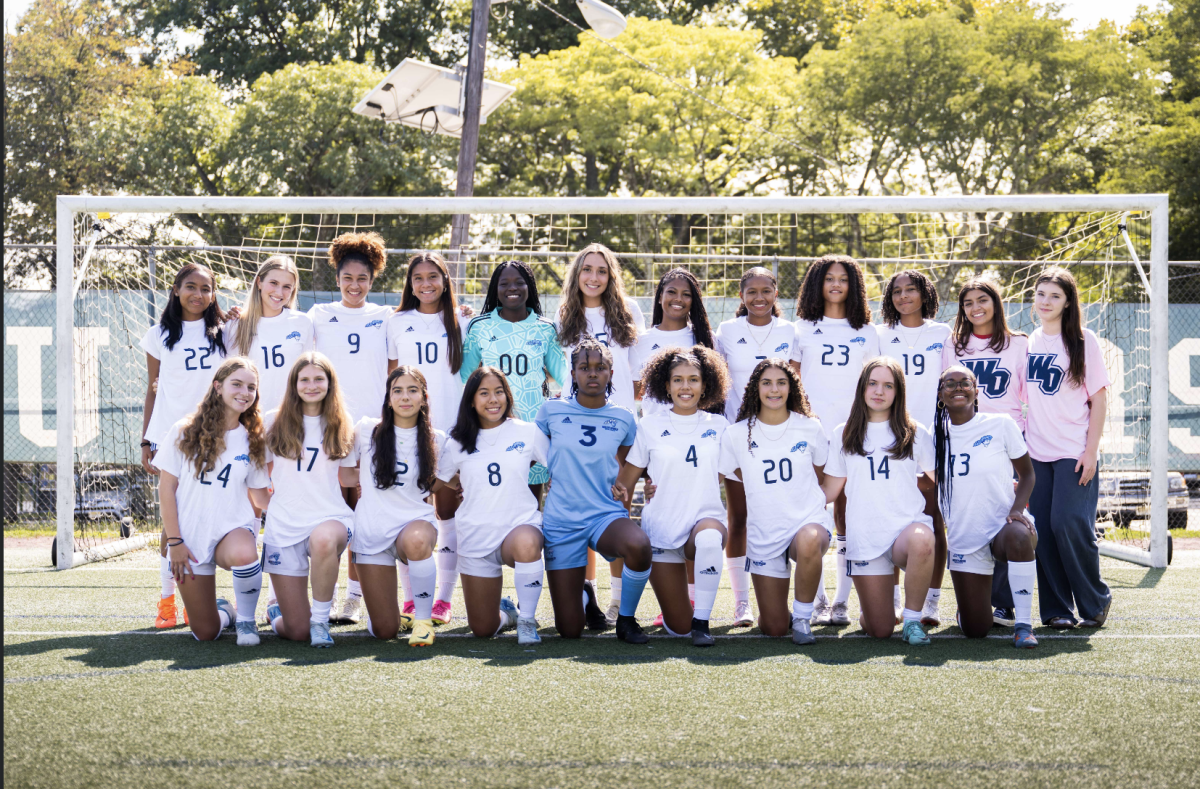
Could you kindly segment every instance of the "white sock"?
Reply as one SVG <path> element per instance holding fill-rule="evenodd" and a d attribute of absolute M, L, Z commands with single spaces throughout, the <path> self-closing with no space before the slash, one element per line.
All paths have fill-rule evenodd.
<path fill-rule="evenodd" d="M 535 618 L 540 597 L 543 589 L 544 561 L 540 558 L 534 562 L 514 562 L 514 579 L 517 590 L 518 604 L 518 610 L 521 618 Z"/>
<path fill-rule="evenodd" d="M 688 596 L 690 601 L 694 604 L 696 593 L 696 583 L 690 583 L 687 585 L 688 591 Z"/>
<path fill-rule="evenodd" d="M 310 622 L 318 624 L 329 622 L 331 608 L 333 603 L 332 599 L 328 601 L 322 602 L 313 599 L 310 611 Z"/>
<path fill-rule="evenodd" d="M 374 631 L 373 632 L 373 627 L 370 619 L 368 615 L 365 623 L 367 632 L 373 637 L 377 637 Z"/>
<path fill-rule="evenodd" d="M 826 592 L 824 584 L 824 557 L 822 557 L 822 561 L 820 567 L 820 572 L 818 580 L 818 586 L 816 596 L 814 602 L 817 603 L 822 604 L 827 607 L 829 604 L 829 599 Z"/>
<path fill-rule="evenodd" d="M 746 569 L 746 555 L 736 557 L 726 557 L 725 563 L 736 603 L 749 603 L 750 575 Z"/>
<path fill-rule="evenodd" d="M 1036 575 L 1036 561 L 1020 562 L 1008 561 L 1009 583 L 1014 602 L 1014 617 L 1016 623 L 1032 625 L 1032 604 Z"/>
<path fill-rule="evenodd" d="M 926 597 L 925 604 L 936 611 L 940 602 L 941 589 L 935 589 L 931 588 L 927 593 Z"/>
<path fill-rule="evenodd" d="M 844 604 L 848 601 L 852 587 L 851 578 L 844 572 L 846 553 L 846 537 L 837 535 L 836 540 L 837 551 L 836 556 L 836 566 L 839 570 L 836 574 L 836 586 L 833 604 Z"/>
<path fill-rule="evenodd" d="M 622 586 L 622 578 L 619 576 L 610 576 L 610 608 L 612 604 L 620 605 Z"/>
<path fill-rule="evenodd" d="M 400 562 L 398 565 L 398 579 L 401 586 L 401 599 L 405 605 L 414 601 L 409 565 Z"/>
<path fill-rule="evenodd" d="M 224 610 L 218 609 L 220 628 L 222 631 L 229 627 L 231 624 L 228 613 Z"/>
<path fill-rule="evenodd" d="M 436 585 L 437 563 L 432 556 L 424 560 L 410 560 L 408 564 L 409 573 L 412 583 L 411 589 L 415 606 L 414 618 L 418 620 L 431 620 Z"/>
<path fill-rule="evenodd" d="M 793 618 L 811 620 L 814 609 L 814 602 L 805 603 L 794 599 L 792 609 Z"/>
<path fill-rule="evenodd" d="M 451 602 L 458 575 L 457 567 L 458 561 L 457 547 L 458 543 L 455 517 L 439 521 L 438 530 L 438 541 L 440 546 L 437 553 L 438 576 L 439 580 L 436 599 Z"/>
<path fill-rule="evenodd" d="M 174 597 L 176 588 L 174 577 L 171 570 L 169 557 L 160 557 L 160 572 L 161 598 Z"/>
<path fill-rule="evenodd" d="M 919 621 L 921 617 L 921 613 L 904 607 L 902 614 L 902 618 L 904 622 L 913 621 Z"/>
<path fill-rule="evenodd" d="M 275 618 L 270 621 L 270 625 L 273 631 L 277 636 L 279 633 L 279 631 L 283 624 L 283 618 L 284 617 L 280 616 Z"/>
<path fill-rule="evenodd" d="M 256 560 L 250 564 L 232 567 L 233 585 L 235 596 L 238 621 L 254 621 L 259 597 L 261 592 L 262 574 L 260 563 Z"/>
<path fill-rule="evenodd" d="M 335 601 L 338 599 L 339 583 L 335 581 L 333 592 L 331 599 Z M 277 599 L 275 602 L 277 603 Z"/>
<path fill-rule="evenodd" d="M 356 599 L 362 597 L 361 585 L 358 580 L 350 579 L 347 586 L 347 600 L 354 598 Z"/>
<path fill-rule="evenodd" d="M 515 626 L 516 622 L 511 616 L 511 615 L 502 609 L 499 609 L 499 623 L 493 637 L 500 635 L 501 632 L 507 628 Z"/>
<path fill-rule="evenodd" d="M 264 579 L 267 586 L 267 605 L 269 606 L 279 603 L 271 580 L 270 574 L 267 574 Z M 337 586 L 335 582 L 333 599 L 336 599 Z"/>
<path fill-rule="evenodd" d="M 898 584 L 894 584 L 893 608 L 901 608 L 902 603 L 901 596 L 901 586 Z"/>
<path fill-rule="evenodd" d="M 709 620 L 720 585 L 723 551 L 722 542 L 720 533 L 712 529 L 704 529 L 696 536 L 695 573 L 696 583 L 689 588 L 689 593 L 695 601 L 694 618 L 704 621 Z"/>

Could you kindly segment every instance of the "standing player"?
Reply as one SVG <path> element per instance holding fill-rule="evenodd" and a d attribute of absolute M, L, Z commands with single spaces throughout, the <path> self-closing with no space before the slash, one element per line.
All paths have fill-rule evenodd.
<path fill-rule="evenodd" d="M 308 313 L 314 328 L 314 348 L 329 359 L 339 374 L 347 410 L 353 423 L 377 413 L 378 404 L 384 397 L 388 365 L 386 325 L 393 311 L 385 305 L 368 303 L 368 295 L 375 279 L 386 267 L 386 248 L 380 234 L 371 233 L 345 233 L 335 238 L 330 247 L 328 261 L 336 272 L 336 280 L 342 297 L 340 301 L 314 305 Z M 332 617 L 332 622 L 356 622 L 361 593 L 356 564 L 351 559 L 347 594 L 343 608 Z M 356 488 L 343 489 L 343 496 L 350 507 L 355 508 L 358 493 Z"/>
<path fill-rule="evenodd" d="M 1032 631 L 1032 596 L 1036 574 L 1035 557 L 1037 533 L 1025 509 L 1034 486 L 1033 466 L 1019 428 L 1009 415 L 976 412 L 977 387 L 974 375 L 965 367 L 953 366 L 940 376 L 940 397 L 935 425 L 936 476 L 940 506 L 946 515 L 949 544 L 949 564 L 958 607 L 958 624 L 968 638 L 984 638 L 992 625 L 991 576 L 996 557 L 1009 563 L 1009 580 L 1017 607 L 1013 644 L 1019 648 L 1032 648 L 1038 645 Z M 1014 471 L 1018 480 L 1015 492 L 1012 483 Z"/>
<path fill-rule="evenodd" d="M 958 307 L 951 338 L 943 350 L 943 369 L 959 363 L 970 369 L 976 378 L 978 390 L 977 406 L 980 412 L 1008 414 L 1025 431 L 1026 365 L 1028 353 L 1028 339 L 1026 335 L 1009 329 L 1000 292 L 996 284 L 988 278 L 977 277 L 964 284 L 958 293 Z M 1007 576 L 1007 562 L 997 561 L 993 575 L 994 624 L 1009 626 L 1014 624 L 1014 605 Z"/>
<path fill-rule="evenodd" d="M 312 647 L 330 647 L 329 622 L 341 556 L 352 534 L 355 514 L 344 501 L 339 485 L 339 466 L 354 463 L 350 458 L 355 431 L 344 406 L 338 377 L 328 359 L 318 352 L 301 354 L 290 371 L 282 406 L 266 415 L 267 455 L 273 488 L 272 503 L 267 513 L 263 542 L 264 567 L 270 575 L 278 604 L 268 606 L 267 617 L 277 635 L 292 640 L 309 639 Z M 311 567 L 312 606 L 308 602 Z"/>
<path fill-rule="evenodd" d="M 782 318 L 782 311 L 777 302 L 778 290 L 776 278 L 768 268 L 757 267 L 746 270 L 739 282 L 740 303 L 735 318 L 720 324 L 716 338 L 716 346 L 728 365 L 730 377 L 730 389 L 726 397 L 725 416 L 730 423 L 736 422 L 747 383 L 760 362 L 769 357 L 790 358 L 796 341 L 795 326 Z M 746 567 L 746 539 L 747 505 L 743 485 L 739 478 L 726 475 L 726 485 L 729 535 L 726 552 L 726 564 L 735 598 L 735 626 L 751 626 L 754 622 L 749 600 L 750 577 Z"/>
<path fill-rule="evenodd" d="M 496 367 L 480 367 L 469 375 L 456 422 L 438 464 L 439 485 L 453 485 L 463 491 L 463 503 L 458 515 L 461 534 L 458 544 L 460 568 L 469 626 L 476 636 L 487 638 L 515 625 L 519 645 L 540 644 L 535 615 L 543 584 L 541 513 L 527 481 L 532 462 L 546 463 L 549 446 L 546 436 L 533 424 L 514 418 L 512 392 L 503 373 Z M 518 605 L 501 595 L 504 564 L 514 568 Z"/>
<path fill-rule="evenodd" d="M 259 645 L 255 612 L 261 588 L 262 575 L 256 547 L 256 531 L 247 525 L 253 521 L 252 505 L 265 508 L 269 499 L 269 481 L 265 465 L 265 438 L 257 401 L 257 372 L 252 362 L 241 356 L 225 360 L 216 370 L 207 392 L 195 411 L 175 424 L 164 438 L 153 461 L 160 473 L 159 490 L 165 538 L 171 570 L 180 587 L 192 632 L 198 640 L 216 640 L 223 630 L 236 622 L 238 646 Z M 215 594 L 215 567 L 232 571 L 236 607 Z"/>
<path fill-rule="evenodd" d="M 221 329 L 224 317 L 215 295 L 215 279 L 210 269 L 201 264 L 191 263 L 182 267 L 177 274 L 158 324 L 150 328 L 139 344 L 146 355 L 148 384 L 145 396 L 141 448 L 142 465 L 151 474 L 158 474 L 152 459 L 168 433 L 179 420 L 191 413 L 206 396 L 214 374 L 227 353 Z M 167 558 L 166 539 L 161 539 L 160 578 L 161 591 L 155 627 L 161 629 L 176 626 L 175 581 Z M 183 621 L 189 621 L 185 608 Z"/>
<path fill-rule="evenodd" d="M 866 361 L 879 355 L 880 349 L 876 327 L 872 325 L 863 272 L 857 261 L 845 255 L 826 255 L 813 262 L 806 272 L 797 301 L 796 339 L 791 358 L 799 363 L 803 384 L 813 410 L 834 446 L 832 431 L 848 419 L 860 374 Z M 850 579 L 839 571 L 832 606 L 826 610 L 823 583 L 818 590 L 817 621 L 838 625 L 848 624 L 847 603 L 851 589 Z M 834 519 L 837 531 L 837 559 L 845 559 L 847 498 L 843 492 L 834 503 Z"/>
<path fill-rule="evenodd" d="M 834 530 L 820 483 L 829 445 L 820 422 L 813 416 L 800 379 L 785 358 L 775 357 L 760 362 L 747 385 L 738 420 L 723 435 L 721 451 L 721 470 L 727 479 L 737 476 L 745 487 L 748 510 L 747 564 L 752 574 L 760 613 L 759 624 L 764 636 L 786 636 L 790 623 L 793 641 L 800 646 L 816 642 L 810 625 L 822 572 L 822 559 L 828 548 Z M 790 608 L 787 601 L 791 561 L 796 563 L 794 596 Z"/>
<path fill-rule="evenodd" d="M 609 347 L 587 336 L 576 346 L 572 355 L 572 397 L 550 400 L 541 405 L 536 420 L 538 428 L 551 439 L 547 466 L 554 482 L 547 496 L 544 517 L 545 557 L 557 631 L 565 638 L 579 638 L 585 623 L 585 605 L 590 599 L 583 587 L 589 547 L 612 561 L 620 557 L 624 562 L 620 610 L 616 625 L 617 639 L 639 645 L 649 641 L 634 615 L 651 569 L 651 546 L 648 537 L 614 498 L 627 501 L 627 490 L 616 485 L 619 468 L 636 437 L 636 421 L 631 411 L 607 402 L 613 363 Z"/>
<path fill-rule="evenodd" d="M 642 508 L 642 525 L 652 545 L 653 564 L 650 580 L 662 610 L 663 626 L 675 636 L 690 631 L 694 646 L 711 646 L 714 642 L 708 623 L 719 586 L 726 530 L 726 510 L 721 500 L 719 467 L 720 439 L 728 424 L 724 417 L 700 409 L 720 404 L 727 386 L 727 371 L 719 354 L 699 344 L 686 351 L 674 345 L 651 357 L 642 373 L 649 394 L 672 403 L 671 409 L 644 416 L 618 479 L 620 486 L 628 490 L 647 469 L 658 488 L 655 497 Z M 684 560 L 698 562 L 695 611 L 688 592 Z"/>
<path fill-rule="evenodd" d="M 703 290 L 696 278 L 686 269 L 676 268 L 669 271 L 660 278 L 655 294 L 651 328 L 639 338 L 639 342 L 632 350 L 632 361 L 635 395 L 641 402 L 642 416 L 668 411 L 672 403 L 658 401 L 645 395 L 644 369 L 649 359 L 661 350 L 673 346 L 687 349 L 699 345 L 716 350 L 715 340 L 703 300 Z M 718 395 L 709 395 L 721 398 L 712 401 L 713 405 L 723 405 L 724 391 Z"/>
<path fill-rule="evenodd" d="M 387 323 L 388 372 L 398 365 L 414 366 L 422 371 L 428 383 L 431 415 L 434 428 L 446 432 L 454 425 L 462 393 L 463 338 L 464 332 L 448 269 L 443 258 L 435 253 L 420 253 L 410 258 L 400 305 Z M 438 624 L 448 624 L 452 615 L 452 599 L 457 577 L 457 533 L 455 516 L 461 496 L 454 489 L 440 488 L 435 494 L 440 547 L 437 554 L 439 585 L 433 608 L 432 621 Z M 401 583 L 405 591 L 404 612 L 410 615 L 416 606 L 409 593 L 410 584 L 401 565 Z"/>
<path fill-rule="evenodd" d="M 433 645 L 434 633 L 431 619 L 437 569 L 433 553 L 437 540 L 434 507 L 427 501 L 436 481 L 436 463 L 446 436 L 432 427 L 427 396 L 427 385 L 422 373 L 412 366 L 398 366 L 387 376 L 381 418 L 366 417 L 356 425 L 354 447 L 347 459 L 358 463 L 357 467 L 342 467 L 340 474 L 343 488 L 361 485 L 362 495 L 355 510 L 355 526 L 351 544 L 352 560 L 358 567 L 368 614 L 368 633 L 383 640 L 391 639 L 402 629 L 412 629 L 408 644 L 416 647 Z M 416 607 L 413 615 L 402 615 L 398 604 L 396 561 L 408 565 Z"/>
<path fill-rule="evenodd" d="M 1096 334 L 1085 328 L 1075 278 L 1064 268 L 1050 266 L 1035 281 L 1034 311 L 1041 325 L 1030 335 L 1027 373 L 1029 408 L 1027 443 L 1037 479 L 1029 504 L 1038 531 L 1037 564 L 1040 615 L 1043 623 L 1062 630 L 1076 626 L 1075 610 L 1079 611 L 1081 627 L 1101 627 L 1106 620 L 1113 597 L 1100 575 L 1099 556 L 1094 530 L 1099 486 L 1097 473 L 1099 445 L 1103 433 L 1110 381 Z"/>
<path fill-rule="evenodd" d="M 902 639 L 910 645 L 928 645 L 930 641 L 921 626 L 919 607 L 926 598 L 933 570 L 935 540 L 930 517 L 924 513 L 925 498 L 920 487 L 932 487 L 935 464 L 933 441 L 927 430 L 913 421 L 906 409 L 904 371 L 893 358 L 878 357 L 867 362 L 862 370 L 848 421 L 834 433 L 824 485 L 829 502 L 845 491 L 847 498 L 845 555 L 840 571 L 852 577 L 862 607 L 862 629 L 875 638 L 889 638 L 895 627 L 892 593 L 894 568 L 904 569 L 905 594 Z"/>
<path fill-rule="evenodd" d="M 881 354 L 897 360 L 904 369 L 909 413 L 918 424 L 932 430 L 938 398 L 938 378 L 942 369 L 943 352 L 951 333 L 949 325 L 931 320 L 937 315 L 939 301 L 935 285 L 923 272 L 911 269 L 895 273 L 887 282 L 881 301 L 882 325 L 877 327 Z M 933 628 L 940 624 L 938 610 L 946 562 L 946 532 L 933 490 L 926 492 L 926 514 L 933 518 L 936 541 L 934 572 L 930 589 L 922 611 L 922 624 Z M 900 609 L 900 584 L 897 570 L 894 588 L 894 607 Z"/>

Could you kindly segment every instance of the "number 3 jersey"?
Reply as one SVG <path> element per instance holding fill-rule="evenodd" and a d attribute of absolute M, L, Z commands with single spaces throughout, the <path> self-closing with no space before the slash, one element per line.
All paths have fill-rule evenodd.
<path fill-rule="evenodd" d="M 814 466 L 824 466 L 827 460 L 828 442 L 821 421 L 792 412 L 784 425 L 764 425 L 756 420 L 751 430 L 749 419 L 731 425 L 724 433 L 721 444 L 720 472 L 724 477 L 738 479 L 736 472 L 739 468 L 746 498 L 748 555 L 767 558 L 779 555 L 788 547 L 800 527 L 812 522 L 830 528 L 831 524 L 825 508 L 825 495 L 819 486 Z"/>
<path fill-rule="evenodd" d="M 395 483 L 386 489 L 377 488 L 374 472 L 374 428 L 382 421 L 378 418 L 365 417 L 355 427 L 354 449 L 348 459 L 351 465 L 358 463 L 361 494 L 354 511 L 355 521 L 351 550 L 366 555 L 381 553 L 393 545 L 402 527 L 415 520 L 423 520 L 437 526 L 434 506 L 428 500 L 430 492 L 419 488 L 418 429 L 392 426 L 395 436 Z M 445 434 L 434 429 L 434 446 L 439 457 L 444 447 Z"/>
<path fill-rule="evenodd" d="M 356 462 L 351 456 L 337 460 L 330 459 L 324 449 L 324 419 L 320 416 L 303 416 L 304 438 L 299 457 L 292 459 L 276 456 L 267 448 L 266 462 L 272 463 L 270 474 L 273 492 L 267 512 L 263 542 L 275 548 L 282 548 L 297 544 L 308 538 L 314 528 L 325 521 L 336 520 L 353 530 L 354 512 L 344 501 L 338 479 L 338 469 L 343 466 L 352 467 Z M 279 410 L 267 414 L 264 420 L 265 431 L 269 432 L 278 417 Z"/>
<path fill-rule="evenodd" d="M 567 363 L 552 322 L 530 311 L 525 320 L 514 323 L 499 317 L 499 309 L 475 318 L 470 322 L 464 345 L 464 360 L 460 375 L 464 382 L 475 369 L 482 365 L 494 366 L 504 372 L 512 389 L 516 413 L 521 420 L 533 420 L 545 398 L 543 391 L 547 371 L 567 392 L 570 387 Z"/>
<path fill-rule="evenodd" d="M 255 515 L 247 493 L 250 488 L 260 489 L 269 487 L 270 482 L 266 469 L 255 465 L 250 456 L 249 437 L 246 428 L 241 424 L 225 433 L 225 445 L 212 470 L 197 474 L 193 463 L 177 445 L 186 420 L 175 423 L 160 446 L 152 464 L 177 478 L 176 503 L 180 534 L 199 564 L 211 564 L 216 546 L 224 536 L 235 528 L 250 527 L 257 531 Z"/>
<path fill-rule="evenodd" d="M 166 347 L 167 332 L 159 325 L 151 326 L 139 344 L 147 354 L 160 362 L 158 383 L 153 410 L 143 438 L 162 447 L 166 442 L 166 436 L 176 422 L 195 411 L 207 392 L 216 370 L 224 360 L 219 347 L 212 347 L 205 333 L 205 321 L 182 321 L 182 335 L 171 350 Z"/>
<path fill-rule="evenodd" d="M 931 434 L 921 425 L 917 424 L 912 457 L 907 459 L 892 458 L 888 451 L 896 441 L 889 422 L 868 422 L 863 446 L 866 455 L 847 454 L 842 447 L 845 424 L 839 426 L 831 440 L 829 461 L 825 468 L 826 475 L 846 478 L 846 559 L 852 561 L 869 561 L 881 556 L 911 523 L 922 523 L 932 528 L 932 518 L 924 514 L 925 500 L 917 485 L 918 474 L 935 471 L 935 454 Z"/>
<path fill-rule="evenodd" d="M 350 309 L 338 302 L 315 304 L 308 313 L 313 323 L 315 349 L 328 357 L 337 373 L 344 400 L 352 420 L 357 421 L 367 416 L 376 416 L 381 413 L 386 387 L 388 355 L 387 351 L 386 326 L 393 309 L 385 305 L 368 303 L 362 307 Z"/>
<path fill-rule="evenodd" d="M 880 355 L 879 337 L 875 326 L 868 324 L 855 330 L 846 319 L 823 318 L 817 322 L 796 320 L 796 338 L 791 359 L 800 362 L 802 383 L 814 413 L 828 431 L 847 420 L 854 399 L 858 381 L 866 361 Z"/>
<path fill-rule="evenodd" d="M 951 499 L 949 511 L 943 513 L 946 523 L 949 554 L 972 554 L 991 542 L 1003 527 L 1015 501 L 1012 460 L 1027 454 L 1026 444 L 1015 421 L 1007 414 L 991 414 L 979 412 L 963 425 L 948 424 L 948 442 L 945 474 L 951 483 Z"/>
<path fill-rule="evenodd" d="M 696 523 L 707 517 L 726 524 L 726 511 L 721 499 L 719 466 L 720 440 L 728 425 L 725 417 L 702 412 L 683 417 L 665 410 L 644 417 L 639 424 L 635 442 L 626 459 L 627 463 L 646 469 L 657 488 L 655 495 L 642 509 L 642 526 L 654 548 L 675 549 L 684 545 Z"/>
<path fill-rule="evenodd" d="M 459 555 L 475 558 L 488 557 L 498 548 L 512 528 L 525 524 L 541 527 L 542 517 L 537 500 L 528 487 L 527 480 L 532 462 L 546 463 L 549 446 L 548 438 L 532 423 L 510 418 L 495 428 L 479 431 L 474 452 L 468 453 L 455 438 L 448 438 L 438 463 L 438 478 L 447 483 L 457 475 L 463 492 L 463 501 L 456 514 Z"/>

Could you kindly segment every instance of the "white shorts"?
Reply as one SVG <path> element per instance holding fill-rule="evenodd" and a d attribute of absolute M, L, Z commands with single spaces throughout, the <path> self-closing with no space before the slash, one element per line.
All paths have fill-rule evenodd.
<path fill-rule="evenodd" d="M 272 574 L 297 577 L 308 577 L 310 569 L 310 549 L 309 538 L 293 545 L 280 548 L 263 543 L 262 564 L 263 571 Z M 347 546 L 352 536 L 352 530 L 347 527 Z"/>
<path fill-rule="evenodd" d="M 895 566 L 892 559 L 892 547 L 889 547 L 883 554 L 867 561 L 845 559 L 846 576 L 876 576 L 893 574 Z"/>
<path fill-rule="evenodd" d="M 394 567 L 399 560 L 396 548 L 394 543 L 382 552 L 373 554 L 364 554 L 356 552 L 352 553 L 352 561 L 356 564 L 362 564 Z"/>
<path fill-rule="evenodd" d="M 652 547 L 652 561 L 661 563 L 684 564 L 686 559 L 684 552 L 684 546 L 672 549 Z"/>
<path fill-rule="evenodd" d="M 214 576 L 217 566 L 214 556 L 216 547 L 219 543 L 223 539 L 238 528 L 243 528 L 256 537 L 256 533 L 251 526 L 239 526 L 229 530 L 210 546 L 206 558 L 210 560 L 202 563 L 191 562 L 191 571 L 194 575 L 201 576 Z"/>
<path fill-rule="evenodd" d="M 975 552 L 967 554 L 953 553 L 948 553 L 947 560 L 947 568 L 952 571 L 983 575 L 993 575 L 995 563 L 990 544 L 986 544 Z"/>
<path fill-rule="evenodd" d="M 502 549 L 498 546 L 494 552 L 484 557 L 469 557 L 459 554 L 457 569 L 460 575 L 468 575 L 476 577 L 490 578 L 501 577 L 503 573 Z"/>
<path fill-rule="evenodd" d="M 796 535 L 802 527 L 811 523 L 820 526 L 828 533 L 831 542 L 834 537 L 834 527 L 832 516 L 827 512 L 823 510 L 819 513 L 810 513 L 791 535 L 787 542 L 787 549 L 773 556 L 763 556 L 755 552 L 752 546 L 747 546 L 746 570 L 753 574 L 776 578 L 792 578 L 791 564 L 794 560 L 791 551 Z"/>

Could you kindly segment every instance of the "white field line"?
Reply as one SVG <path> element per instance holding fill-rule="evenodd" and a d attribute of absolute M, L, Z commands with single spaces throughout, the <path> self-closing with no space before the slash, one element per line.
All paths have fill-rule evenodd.
<path fill-rule="evenodd" d="M 84 637 L 117 636 L 191 636 L 190 630 L 177 629 L 158 631 L 49 631 L 5 630 L 4 636 L 80 636 Z M 1110 634 L 1098 633 L 1093 635 L 1075 634 L 1037 634 L 1037 639 L 1070 640 L 1117 640 L 1200 639 L 1200 634 Z M 777 638 L 782 641 L 786 637 L 769 637 L 764 635 L 748 633 L 749 634 L 713 635 L 717 640 L 738 639 L 758 639 Z M 843 635 L 816 635 L 816 639 L 827 640 L 850 639 L 865 639 L 871 637 L 863 633 L 852 633 Z M 476 638 L 472 633 L 437 633 L 435 638 Z M 374 637 L 364 631 L 334 632 L 337 637 Z M 966 640 L 963 636 L 951 634 L 930 634 L 930 639 L 945 639 Z M 615 634 L 587 635 L 581 639 L 616 639 Z M 657 634 L 650 634 L 651 639 L 684 639 L 688 638 Z M 1011 640 L 1012 636 L 1004 634 L 989 634 L 987 639 Z M 508 639 L 515 638 L 515 634 L 502 634 L 493 638 Z M 262 630 L 259 636 L 274 637 L 274 633 Z"/>

